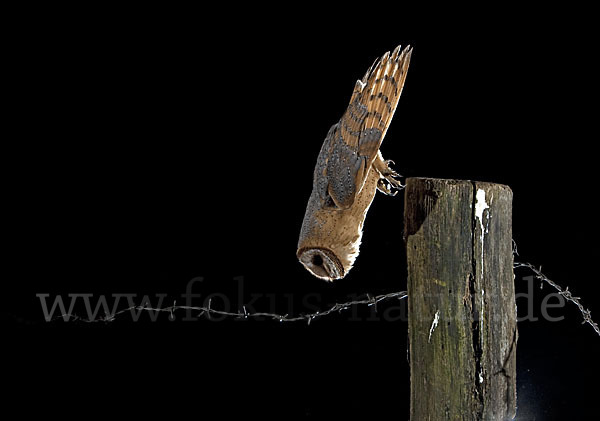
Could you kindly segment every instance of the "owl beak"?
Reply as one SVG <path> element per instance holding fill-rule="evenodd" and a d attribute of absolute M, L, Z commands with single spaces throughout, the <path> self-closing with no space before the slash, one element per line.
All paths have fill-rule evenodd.
<path fill-rule="evenodd" d="M 322 248 L 307 248 L 298 250 L 297 255 L 299 260 L 308 271 L 318 278 L 330 282 L 344 277 L 344 272 L 342 264 L 334 253 L 330 250 Z"/>

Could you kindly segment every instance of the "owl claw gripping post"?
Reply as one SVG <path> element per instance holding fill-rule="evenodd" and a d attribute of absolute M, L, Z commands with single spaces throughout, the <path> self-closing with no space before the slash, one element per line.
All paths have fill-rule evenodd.
<path fill-rule="evenodd" d="M 349 272 L 359 251 L 365 217 L 377 190 L 389 195 L 395 195 L 401 184 L 396 178 L 398 174 L 388 166 L 394 161 L 383 159 L 379 149 L 397 106 L 408 70 L 412 49 L 408 46 L 402 51 L 399 45 L 392 53 L 388 52 L 373 64 L 361 80 L 357 81 L 348 107 L 339 122 L 331 127 L 320 150 L 313 176 L 313 189 L 309 199 L 299 238 L 297 256 L 306 269 L 318 278 L 330 281 L 342 278 Z"/>

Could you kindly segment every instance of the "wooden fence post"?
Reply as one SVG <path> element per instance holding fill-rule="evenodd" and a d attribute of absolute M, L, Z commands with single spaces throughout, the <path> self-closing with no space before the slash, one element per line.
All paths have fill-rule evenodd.
<path fill-rule="evenodd" d="M 405 193 L 405 237 L 408 266 L 408 294 L 411 385 L 411 420 L 512 420 L 516 412 L 516 351 L 517 333 L 514 288 L 512 240 L 512 192 L 507 186 L 481 182 L 419 178 L 408 178 Z"/>

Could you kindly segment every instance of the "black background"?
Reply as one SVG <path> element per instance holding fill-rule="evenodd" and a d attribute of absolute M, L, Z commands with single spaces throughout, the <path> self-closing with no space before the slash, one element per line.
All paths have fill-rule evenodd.
<path fill-rule="evenodd" d="M 380 294 L 407 288 L 402 238 L 403 197 L 377 196 L 369 212 L 360 255 L 351 274 L 331 286 L 311 277 L 295 259 L 296 242 L 310 190 L 313 168 L 323 137 L 344 111 L 355 82 L 378 56 L 402 43 L 415 47 L 405 88 L 381 150 L 402 175 L 468 179 L 508 184 L 514 192 L 513 236 L 519 248 L 518 260 L 541 264 L 548 277 L 572 290 L 594 314 L 599 314 L 595 266 L 600 232 L 596 216 L 597 66 L 586 11 L 544 10 L 451 11 L 435 10 L 437 17 L 367 7 L 327 16 L 322 11 L 257 9 L 233 7 L 229 10 L 196 11 L 132 10 L 34 10 L 15 15 L 16 27 L 8 34 L 9 106 L 6 116 L 11 127 L 4 152 L 8 243 L 6 293 L 3 306 L 10 397 L 24 413 L 37 410 L 76 416 L 85 411 L 107 415 L 174 416 L 186 412 L 202 417 L 212 414 L 288 418 L 292 416 L 356 416 L 409 418 L 407 322 L 385 320 L 385 310 L 398 303 L 381 303 L 375 316 L 368 307 L 357 309 L 357 322 L 350 313 L 334 314 L 310 324 L 267 321 L 181 321 L 186 312 L 177 312 L 173 322 L 164 314 L 153 324 L 147 316 L 134 324 L 126 313 L 111 323 L 45 322 L 37 294 L 94 293 L 168 294 L 163 305 L 180 304 L 189 279 L 203 277 L 193 288 L 203 298 L 218 292 L 232 299 L 232 309 L 260 294 L 255 310 L 298 314 L 326 307 L 362 294 Z M 520 322 L 518 350 L 518 420 L 589 419 L 598 387 L 591 379 L 598 373 L 599 339 L 572 304 L 550 312 L 562 322 Z M 527 271 L 516 272 L 516 292 L 527 292 Z M 536 280 L 533 304 L 536 317 L 548 287 L 540 291 Z M 237 277 L 243 277 L 244 293 L 240 300 Z M 527 313 L 526 303 L 518 302 L 521 317 Z"/>

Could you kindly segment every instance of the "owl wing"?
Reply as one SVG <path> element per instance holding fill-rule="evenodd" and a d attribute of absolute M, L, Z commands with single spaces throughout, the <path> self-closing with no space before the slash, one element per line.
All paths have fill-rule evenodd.
<path fill-rule="evenodd" d="M 357 81 L 348 107 L 340 120 L 330 131 L 326 140 L 329 158 L 327 160 L 326 173 L 328 184 L 327 191 L 336 205 L 341 208 L 351 207 L 355 197 L 362 189 L 371 165 L 374 161 L 397 106 L 406 77 L 412 51 L 409 45 L 403 51 L 399 45 L 391 54 L 388 52 L 374 63 L 361 80 Z"/>

